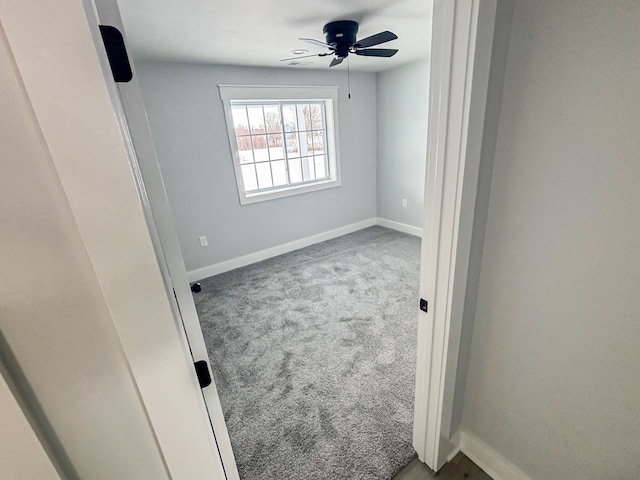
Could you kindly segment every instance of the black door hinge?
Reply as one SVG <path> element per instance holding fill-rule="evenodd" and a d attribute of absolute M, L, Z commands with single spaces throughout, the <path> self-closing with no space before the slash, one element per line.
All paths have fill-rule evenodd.
<path fill-rule="evenodd" d="M 204 388 L 211 384 L 211 377 L 208 366 L 206 361 L 202 360 L 194 363 L 196 374 L 199 382 L 200 388 Z"/>
<path fill-rule="evenodd" d="M 105 25 L 100 25 L 99 27 L 112 73 L 115 82 L 128 82 L 132 80 L 133 75 L 122 33 L 116 27 Z"/>
<path fill-rule="evenodd" d="M 424 311 L 425 313 L 428 312 L 428 301 L 425 301 L 427 300 L 421 298 L 420 301 L 420 310 Z"/>

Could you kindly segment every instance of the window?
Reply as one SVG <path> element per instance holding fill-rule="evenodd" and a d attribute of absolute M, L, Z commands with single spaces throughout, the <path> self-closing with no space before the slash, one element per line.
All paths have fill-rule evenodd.
<path fill-rule="evenodd" d="M 333 87 L 256 87 L 220 86 L 225 112 L 241 205 L 333 187 L 340 185 L 336 135 L 334 102 L 337 96 L 337 89 Z"/>

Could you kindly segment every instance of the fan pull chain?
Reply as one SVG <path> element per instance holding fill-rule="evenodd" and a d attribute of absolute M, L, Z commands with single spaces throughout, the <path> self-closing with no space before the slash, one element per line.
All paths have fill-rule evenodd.
<path fill-rule="evenodd" d="M 348 99 L 351 99 L 350 84 L 350 64 L 349 57 L 347 57 L 347 61 L 348 77 Z"/>

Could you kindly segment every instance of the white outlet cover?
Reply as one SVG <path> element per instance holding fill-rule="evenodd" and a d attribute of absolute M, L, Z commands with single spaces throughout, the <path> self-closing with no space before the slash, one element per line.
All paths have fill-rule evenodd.
<path fill-rule="evenodd" d="M 208 245 L 208 240 L 206 236 L 203 236 L 199 237 L 200 242 L 200 246 L 203 247 Z"/>

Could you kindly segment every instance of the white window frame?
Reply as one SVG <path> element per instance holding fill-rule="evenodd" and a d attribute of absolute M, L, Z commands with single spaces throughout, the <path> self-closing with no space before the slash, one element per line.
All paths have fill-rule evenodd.
<path fill-rule="evenodd" d="M 337 110 L 338 86 L 260 86 L 238 85 L 219 85 L 220 94 L 224 109 L 226 122 L 240 202 L 244 205 L 316 191 L 341 186 L 339 151 L 338 120 Z M 326 144 L 329 173 L 329 178 L 310 183 L 295 185 L 289 185 L 264 191 L 255 191 L 249 192 L 245 190 L 236 138 L 231 106 L 231 101 L 248 103 L 293 102 L 299 103 L 306 102 L 324 103 L 325 109 L 326 133 Z"/>

